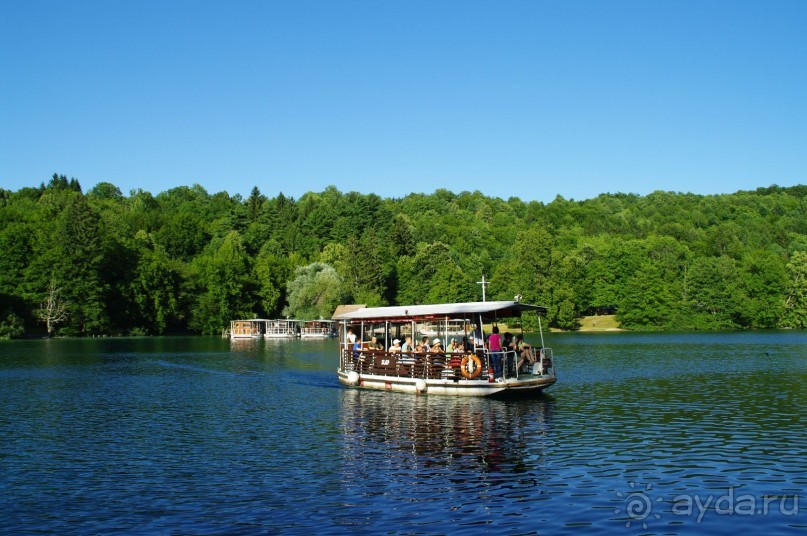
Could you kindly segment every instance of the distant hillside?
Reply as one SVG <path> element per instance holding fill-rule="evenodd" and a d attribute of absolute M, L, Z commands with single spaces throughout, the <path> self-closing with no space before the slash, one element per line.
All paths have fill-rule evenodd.
<path fill-rule="evenodd" d="M 544 326 L 574 330 L 579 317 L 612 311 L 623 329 L 807 328 L 807 186 L 761 188 L 755 191 L 709 196 L 661 191 L 645 196 L 615 193 L 580 202 L 558 197 L 550 203 L 489 197 L 477 192 L 414 194 L 398 199 L 327 188 L 295 199 L 279 194 L 268 198 L 256 186 L 247 198 L 208 192 L 199 185 L 175 188 L 155 195 L 138 189 L 125 196 L 116 186 L 103 182 L 85 193 L 77 180 L 57 174 L 46 184 L 17 191 L 0 190 L 0 338 L 49 331 L 56 335 L 149 334 L 180 332 L 218 333 L 234 318 L 272 317 L 329 318 L 338 303 L 399 304 L 475 301 L 481 299 L 480 277 L 486 275 L 488 299 L 511 299 L 519 293 L 525 302 L 549 307 Z M 525 330 L 535 329 L 536 319 L 525 317 Z"/>

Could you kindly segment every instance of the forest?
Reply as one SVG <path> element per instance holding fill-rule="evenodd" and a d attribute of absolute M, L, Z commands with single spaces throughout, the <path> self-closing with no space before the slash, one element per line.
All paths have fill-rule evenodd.
<path fill-rule="evenodd" d="M 77 179 L 56 174 L 46 183 L 13 191 L 0 188 L 0 337 L 52 336 L 155 335 L 171 333 L 218 334 L 237 318 L 328 318 L 339 303 L 408 304 L 481 300 L 480 277 L 488 278 L 487 299 L 511 299 L 520 293 L 524 302 L 548 306 L 545 322 L 555 328 L 575 330 L 582 315 L 615 313 L 623 328 L 637 330 L 703 330 L 807 327 L 807 186 L 777 187 L 709 196 L 659 191 L 645 196 L 616 193 L 576 202 L 559 196 L 549 203 L 490 197 L 477 191 L 454 193 L 441 188 L 430 194 L 414 193 L 400 199 L 338 190 L 335 186 L 294 199 L 280 193 L 270 198 L 255 187 L 247 198 L 222 192 L 211 194 L 199 185 L 178 187 L 156 194 L 138 189 L 125 195 L 112 183 L 100 183 L 85 193 Z"/>

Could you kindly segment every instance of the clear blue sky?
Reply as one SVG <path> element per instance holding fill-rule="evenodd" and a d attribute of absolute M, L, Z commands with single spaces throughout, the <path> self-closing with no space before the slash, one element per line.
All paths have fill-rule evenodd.
<path fill-rule="evenodd" d="M 86 191 L 100 181 L 112 182 L 126 194 L 135 187 L 157 193 L 176 186 L 198 183 L 211 192 L 247 195 L 256 184 L 265 195 L 299 195 L 334 185 L 341 190 L 397 197 L 414 192 L 479 190 L 488 195 L 550 201 L 557 195 L 581 200 L 606 192 L 646 193 L 663 190 L 711 194 L 765 186 L 807 184 L 807 1 L 621 1 L 366 1 L 0 0 L 0 187 L 13 190 L 46 182 L 54 172 L 77 178 Z"/>

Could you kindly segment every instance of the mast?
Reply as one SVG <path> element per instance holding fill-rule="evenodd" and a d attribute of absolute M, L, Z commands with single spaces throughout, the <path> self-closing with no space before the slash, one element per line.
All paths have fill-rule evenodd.
<path fill-rule="evenodd" d="M 481 285 L 482 287 L 482 301 L 485 302 L 486 300 L 486 287 L 489 283 L 489 281 L 487 281 L 486 282 L 484 272 L 482 275 L 482 280 L 476 283 Z"/>

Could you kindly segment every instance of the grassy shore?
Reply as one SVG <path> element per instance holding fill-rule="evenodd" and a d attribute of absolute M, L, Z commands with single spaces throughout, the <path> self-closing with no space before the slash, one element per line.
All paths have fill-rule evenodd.
<path fill-rule="evenodd" d="M 597 315 L 595 316 L 586 316 L 578 319 L 579 327 L 576 331 L 585 332 L 610 332 L 623 331 L 615 315 Z M 513 333 L 520 333 L 520 328 L 515 327 L 511 329 L 507 324 L 500 323 L 498 324 L 501 334 L 510 331 Z M 491 334 L 493 324 L 483 324 L 483 330 L 486 335 Z M 554 328 L 550 331 L 568 331 Z"/>
<path fill-rule="evenodd" d="M 596 331 L 622 331 L 615 315 L 599 315 L 597 316 L 592 316 L 580 317 L 579 322 L 580 326 L 578 331 L 585 331 L 589 332 Z"/>

